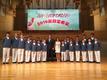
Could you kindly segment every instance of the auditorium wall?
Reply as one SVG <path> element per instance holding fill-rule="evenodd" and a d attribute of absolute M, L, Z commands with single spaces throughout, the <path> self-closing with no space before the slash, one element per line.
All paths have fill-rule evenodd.
<path fill-rule="evenodd" d="M 101 12 L 98 8 L 95 12 L 94 10 L 95 13 L 94 18 L 94 30 L 97 31 L 107 31 L 107 7 L 106 3 L 107 5 L 107 0 L 104 0 L 104 4 L 105 14 L 103 15 L 101 15 Z"/>
<path fill-rule="evenodd" d="M 95 16 L 90 16 L 89 14 L 89 10 L 88 9 L 85 2 L 84 1 L 85 0 L 81 0 L 84 2 L 80 3 L 82 4 L 81 9 L 82 7 L 81 11 L 82 11 L 80 15 L 81 15 L 80 18 L 80 22 L 81 30 L 85 31 L 90 30 L 100 31 L 104 31 L 107 32 L 107 6 L 106 3 L 107 5 L 107 0 L 104 0 L 105 7 L 104 5 L 105 9 L 105 15 L 103 16 L 100 15 L 100 13 L 94 15 Z M 19 9 L 17 10 L 16 8 L 16 17 L 10 16 L 11 15 L 0 16 L 0 31 L 7 31 L 22 30 L 22 31 L 26 30 L 26 22 L 25 17 L 26 17 L 24 13 L 24 9 Z M 94 19 L 94 27 L 93 24 L 93 17 Z M 44 4 L 43 7 L 45 7 Z M 32 0 L 34 1 L 36 0 Z M 97 13 L 97 11 L 95 12 Z"/>
<path fill-rule="evenodd" d="M 95 31 L 107 31 L 107 21 L 105 17 L 101 17 L 100 15 L 95 15 L 94 17 L 94 21 Z"/>
<path fill-rule="evenodd" d="M 12 31 L 13 29 L 13 16 L 9 15 L 4 15 L 6 16 L 0 16 L 0 30 L 1 32 L 6 31 Z"/>

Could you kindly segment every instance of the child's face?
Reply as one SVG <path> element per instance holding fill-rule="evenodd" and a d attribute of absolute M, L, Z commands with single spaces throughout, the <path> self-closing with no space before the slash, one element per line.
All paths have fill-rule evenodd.
<path fill-rule="evenodd" d="M 30 38 L 28 38 L 28 41 L 30 41 Z"/>
<path fill-rule="evenodd" d="M 83 38 L 84 39 L 87 37 L 84 35 Z"/>
<path fill-rule="evenodd" d="M 69 41 L 69 38 L 67 38 L 67 41 Z"/>
<path fill-rule="evenodd" d="M 70 39 L 70 43 L 71 42 L 74 40 Z"/>
<path fill-rule="evenodd" d="M 44 44 L 46 41 L 47 40 L 43 40 Z"/>
<path fill-rule="evenodd" d="M 96 38 L 95 41 L 98 41 Z"/>
<path fill-rule="evenodd" d="M 9 37 L 9 34 L 6 34 L 6 37 Z"/>
<path fill-rule="evenodd" d="M 79 37 L 76 37 L 76 41 L 79 41 Z"/>
<path fill-rule="evenodd" d="M 64 41 L 62 41 L 62 44 L 64 44 Z"/>
<path fill-rule="evenodd" d="M 88 39 L 88 42 L 91 42 L 91 39 Z"/>
<path fill-rule="evenodd" d="M 82 43 L 84 43 L 84 40 L 82 40 Z"/>
<path fill-rule="evenodd" d="M 64 41 L 66 42 L 66 38 Z"/>
<path fill-rule="evenodd" d="M 94 34 L 92 32 L 91 37 L 94 37 Z"/>
<path fill-rule="evenodd" d="M 23 38 L 23 35 L 20 35 L 21 38 Z"/>
<path fill-rule="evenodd" d="M 40 43 L 40 41 L 37 41 L 37 43 Z"/>
<path fill-rule="evenodd" d="M 19 34 L 15 33 L 15 37 L 19 36 L 17 35 Z"/>
<path fill-rule="evenodd" d="M 32 41 L 35 43 L 35 40 Z"/>

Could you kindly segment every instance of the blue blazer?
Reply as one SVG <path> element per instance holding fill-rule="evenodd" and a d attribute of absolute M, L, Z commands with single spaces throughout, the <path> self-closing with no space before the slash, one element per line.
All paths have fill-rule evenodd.
<path fill-rule="evenodd" d="M 37 44 L 35 42 L 35 46 L 32 42 L 32 51 L 36 51 Z"/>
<path fill-rule="evenodd" d="M 19 41 L 18 37 L 17 39 L 13 38 L 12 41 L 12 47 L 14 48 L 18 48 Z"/>
<path fill-rule="evenodd" d="M 91 44 L 87 43 L 87 50 L 89 50 L 93 51 L 93 45 L 91 41 Z"/>
<path fill-rule="evenodd" d="M 25 46 L 25 50 L 31 50 L 32 48 L 32 42 L 29 42 L 29 44 L 26 40 Z"/>
<path fill-rule="evenodd" d="M 99 42 L 95 43 L 94 41 L 94 50 L 96 51 L 101 49 L 100 44 Z"/>
<path fill-rule="evenodd" d="M 91 40 L 92 44 L 94 44 L 95 39 L 90 38 L 92 39 Z"/>
<path fill-rule="evenodd" d="M 41 43 L 38 44 L 37 42 L 37 49 L 36 47 L 37 51 L 41 51 L 42 49 Z"/>
<path fill-rule="evenodd" d="M 62 45 L 61 43 L 61 52 L 65 52 L 66 51 L 65 44 Z"/>
<path fill-rule="evenodd" d="M 74 49 L 75 47 L 75 51 L 80 51 L 81 49 L 80 42 L 76 42 L 75 41 Z M 76 44 L 78 43 L 78 45 Z"/>
<path fill-rule="evenodd" d="M 69 45 L 69 51 L 74 51 L 74 43 L 73 43 Z"/>
<path fill-rule="evenodd" d="M 81 43 L 81 51 L 86 51 L 87 49 L 87 44 L 85 42 L 83 46 L 83 43 Z"/>
<path fill-rule="evenodd" d="M 66 50 L 69 50 L 69 46 L 70 42 L 66 42 Z"/>
<path fill-rule="evenodd" d="M 20 38 L 19 41 L 18 48 L 25 48 L 25 41 L 24 38 L 22 42 Z"/>
<path fill-rule="evenodd" d="M 3 41 L 3 47 L 10 48 L 11 46 L 11 39 L 9 38 L 10 39 L 4 38 Z"/>
<path fill-rule="evenodd" d="M 64 41 L 65 47 L 66 48 L 64 49 L 69 50 L 69 45 L 70 43 L 66 41 L 65 43 Z"/>
<path fill-rule="evenodd" d="M 42 51 L 47 51 L 47 44 L 45 43 L 46 44 L 42 43 L 41 45 L 42 49 Z"/>

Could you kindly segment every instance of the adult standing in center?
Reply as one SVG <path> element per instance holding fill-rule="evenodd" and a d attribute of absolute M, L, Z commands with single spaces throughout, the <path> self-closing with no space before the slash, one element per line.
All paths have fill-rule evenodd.
<path fill-rule="evenodd" d="M 58 38 L 57 39 L 55 43 L 55 48 L 56 58 L 59 63 L 60 60 L 60 48 L 61 44 Z"/>
<path fill-rule="evenodd" d="M 47 43 L 47 53 L 48 57 L 47 58 L 49 62 L 49 60 L 52 61 L 54 60 L 54 43 L 55 45 L 53 38 L 52 40 L 51 35 L 49 35 L 48 39 L 46 43 Z"/>

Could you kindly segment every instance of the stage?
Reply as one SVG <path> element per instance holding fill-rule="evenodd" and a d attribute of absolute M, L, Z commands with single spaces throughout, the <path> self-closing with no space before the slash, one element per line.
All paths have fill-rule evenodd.
<path fill-rule="evenodd" d="M 88 63 L 78 62 L 80 63 L 74 62 L 50 62 L 32 63 L 16 64 L 0 64 L 0 80 L 88 80 L 86 79 L 91 80 L 107 80 L 107 58 L 105 57 L 103 57 L 103 59 L 101 63 Z"/>
<path fill-rule="evenodd" d="M 14 64 L 10 62 L 9 64 L 2 64 L 1 59 L 0 57 L 0 80 L 107 80 L 107 53 L 106 55 L 107 49 L 107 43 L 103 42 L 102 45 L 103 47 L 101 55 L 102 55 L 101 60 L 102 60 L 101 63 L 91 63 L 75 62 L 44 62 L 36 63 L 32 63 Z"/>

